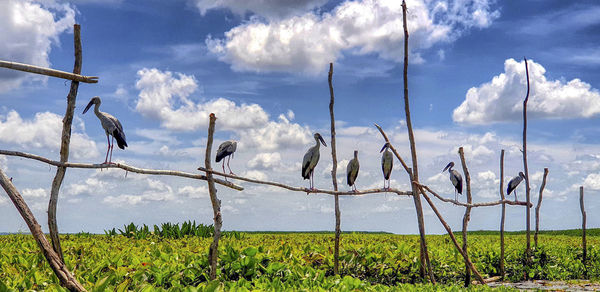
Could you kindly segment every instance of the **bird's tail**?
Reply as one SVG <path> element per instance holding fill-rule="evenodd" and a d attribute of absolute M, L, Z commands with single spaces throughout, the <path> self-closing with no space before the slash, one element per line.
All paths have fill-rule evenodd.
<path fill-rule="evenodd" d="M 113 137 L 117 140 L 118 147 L 121 149 L 124 149 L 128 146 L 125 139 L 125 135 L 121 132 L 117 130 L 116 129 L 113 133 Z"/>

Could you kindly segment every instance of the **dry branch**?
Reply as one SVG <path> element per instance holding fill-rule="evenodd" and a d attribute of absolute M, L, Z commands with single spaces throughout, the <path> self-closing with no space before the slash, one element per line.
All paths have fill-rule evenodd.
<path fill-rule="evenodd" d="M 538 246 L 539 221 L 540 217 L 540 211 L 543 195 L 543 191 L 545 187 L 548 173 L 548 168 L 544 168 L 544 172 L 542 184 L 541 184 L 539 192 L 538 202 L 536 206 L 535 212 L 536 220 L 536 224 L 534 236 L 534 243 L 536 250 Z"/>
<path fill-rule="evenodd" d="M 218 246 L 221 232 L 222 220 L 220 209 L 221 202 L 217 197 L 217 191 L 214 182 L 213 175 L 210 171 L 206 173 L 209 192 L 214 214 L 214 230 L 213 241 L 210 246 L 209 250 L 210 276 L 211 280 L 215 280 L 216 276 L 218 253 Z M 211 154 L 216 117 L 212 112 L 209 117 L 209 124 L 207 142 L 205 157 L 205 167 L 209 170 L 211 170 Z"/>
<path fill-rule="evenodd" d="M 470 175 L 466 163 L 464 156 L 464 152 L 463 147 L 460 147 L 458 151 L 461 160 L 463 171 L 465 178 L 466 187 L 467 195 L 467 203 L 470 204 L 472 203 L 471 187 L 470 180 Z M 462 234 L 463 244 L 462 248 L 466 256 L 468 257 L 467 246 L 468 248 L 467 241 L 467 230 L 469 219 L 470 221 L 471 206 L 467 206 L 465 209 L 465 213 L 463 217 L 463 223 Z M 465 287 L 469 286 L 471 282 L 471 277 L 470 270 L 468 266 L 466 259 L 465 261 L 465 279 L 464 283 Z"/>
<path fill-rule="evenodd" d="M 44 235 L 42 230 L 36 219 L 20 194 L 10 180 L 0 168 L 0 184 L 12 201 L 28 226 L 42 253 L 48 262 L 50 266 L 60 281 L 61 285 L 72 291 L 86 291 L 84 287 L 75 279 L 59 256 L 52 248 L 50 244 Z"/>
<path fill-rule="evenodd" d="M 418 170 L 418 166 L 416 146 L 412 125 L 409 102 L 408 87 L 408 43 L 409 35 L 407 25 L 407 8 L 405 0 L 403 0 L 402 3 L 404 40 L 404 59 L 403 74 L 404 96 L 405 113 L 411 152 L 412 162 L 412 170 L 409 174 L 411 182 L 414 181 L 419 181 Z M 424 262 L 427 266 L 430 281 L 435 284 L 435 280 L 430 262 L 425 235 L 425 229 L 422 206 L 419 193 L 416 184 L 411 184 L 412 188 L 413 198 L 417 215 L 420 237 L 420 261 L 421 259 L 420 272 L 421 276 L 423 279 L 425 275 Z"/>
<path fill-rule="evenodd" d="M 75 168 L 97 169 L 118 168 L 131 172 L 142 174 L 176 176 L 204 180 L 208 178 L 204 175 L 203 175 L 171 170 L 163 170 L 145 169 L 127 165 L 122 163 L 102 164 L 88 164 L 82 163 L 62 162 L 56 161 L 40 156 L 32 154 L 16 151 L 0 150 L 0 155 L 16 156 L 35 160 L 59 167 L 61 166 Z M 215 182 L 222 185 L 239 191 L 243 190 L 243 187 L 234 184 L 220 179 L 215 179 Z"/>
<path fill-rule="evenodd" d="M 586 264 L 587 260 L 587 251 L 586 230 L 586 214 L 584 204 L 584 190 L 583 186 L 580 186 L 580 206 L 582 217 L 582 237 L 583 259 L 584 271 L 586 278 L 587 276 L 587 268 Z"/>
<path fill-rule="evenodd" d="M 502 202 L 502 211 L 500 227 L 500 243 L 501 247 L 500 262 L 500 273 L 503 280 L 505 276 L 504 255 L 505 250 L 504 241 L 504 229 L 506 209 L 506 204 Z M 506 150 L 502 149 L 500 159 L 500 189 L 499 189 L 501 200 L 505 202 L 505 197 L 503 188 L 504 188 L 503 182 L 504 176 L 504 154 Z"/>
<path fill-rule="evenodd" d="M 97 83 L 99 77 L 95 76 L 84 76 L 77 74 L 67 72 L 58 70 L 30 65 L 21 63 L 5 61 L 0 60 L 0 67 L 32 73 L 50 76 L 75 81 L 87 83 Z"/>
<path fill-rule="evenodd" d="M 49 231 L 54 251 L 59 255 L 60 259 L 64 262 L 64 259 L 60 242 L 59 234 L 56 215 L 59 191 L 65 175 L 67 167 L 59 166 L 52 183 L 48 208 L 48 219 Z M 67 99 L 67 106 L 63 121 L 63 126 L 61 138 L 60 159 L 61 162 L 68 162 L 72 123 L 79 84 L 79 81 L 71 81 L 70 90 Z M 80 32 L 80 25 L 74 24 L 74 53 L 75 57 L 73 73 L 80 74 L 82 65 L 82 50 Z"/>
<path fill-rule="evenodd" d="M 451 203 L 455 205 L 467 207 L 481 207 L 494 206 L 504 204 L 526 206 L 528 205 L 527 202 L 519 201 L 505 200 L 507 199 L 497 201 L 478 203 L 464 203 L 454 200 L 445 198 L 441 196 L 429 188 L 428 186 L 420 184 L 418 182 L 414 182 L 419 186 L 426 190 L 440 200 L 446 202 Z M 532 203 L 529 203 L 531 208 Z"/>
<path fill-rule="evenodd" d="M 527 85 L 527 93 L 523 103 L 523 126 L 524 124 L 523 133 L 523 150 L 522 148 L 524 169 L 526 188 L 526 200 L 529 206 L 531 201 L 530 198 L 530 185 L 528 172 L 527 157 L 527 143 L 526 145 L 527 137 L 527 104 L 529 96 L 530 91 L 530 87 L 527 58 L 524 58 L 526 71 Z M 526 250 L 528 258 L 531 254 L 530 233 L 530 208 L 526 208 L 526 238 L 527 246 Z"/>
<path fill-rule="evenodd" d="M 332 82 L 333 70 L 333 63 L 330 63 L 330 67 L 328 77 L 328 81 L 330 93 L 330 100 L 329 107 L 331 123 L 331 142 L 332 162 L 333 164 L 331 173 L 332 177 L 332 182 L 334 191 L 338 191 L 337 180 L 337 161 L 335 137 L 335 129 L 334 106 L 334 94 Z M 339 206 L 339 195 L 334 195 L 335 215 L 335 232 L 334 255 L 334 274 L 339 274 L 339 245 L 341 230 L 341 214 Z"/>

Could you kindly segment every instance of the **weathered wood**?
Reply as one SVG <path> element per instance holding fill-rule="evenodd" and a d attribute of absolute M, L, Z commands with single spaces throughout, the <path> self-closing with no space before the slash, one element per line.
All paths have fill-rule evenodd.
<path fill-rule="evenodd" d="M 505 258 L 504 253 L 505 255 L 504 232 L 505 219 L 506 209 L 506 203 L 502 203 L 502 211 L 500 227 L 500 245 L 501 249 L 500 260 L 500 273 L 503 280 L 505 276 L 505 265 L 504 267 Z M 499 189 L 501 200 L 505 202 L 504 187 L 503 183 L 504 175 L 504 155 L 505 151 L 503 148 L 501 152 L 500 163 L 500 189 Z"/>
<path fill-rule="evenodd" d="M 481 207 L 494 206 L 504 204 L 524 206 L 528 206 L 527 202 L 519 201 L 505 200 L 507 199 L 497 201 L 477 203 L 464 203 L 454 200 L 445 198 L 441 196 L 429 188 L 428 186 L 417 183 L 415 183 L 419 186 L 423 188 L 440 200 L 446 202 L 451 203 L 455 205 L 467 207 Z M 533 204 L 529 203 L 530 207 Z"/>
<path fill-rule="evenodd" d="M 75 81 L 87 83 L 97 83 L 99 77 L 95 76 L 84 76 L 77 74 L 67 72 L 53 69 L 20 63 L 0 60 L 0 67 L 37 74 L 60 78 Z"/>
<path fill-rule="evenodd" d="M 213 241 L 210 246 L 209 251 L 210 275 L 211 281 L 216 279 L 217 262 L 218 258 L 218 248 L 220 236 L 221 235 L 222 219 L 220 210 L 221 202 L 217 197 L 217 192 L 214 181 L 212 172 L 207 172 L 206 174 L 210 197 L 213 209 L 214 217 L 214 230 Z M 209 124 L 205 160 L 205 166 L 207 170 L 211 170 L 211 154 L 216 117 L 212 112 L 209 117 Z"/>
<path fill-rule="evenodd" d="M 64 258 L 60 242 L 57 220 L 56 215 L 59 191 L 63 181 L 67 168 L 59 165 L 52 183 L 48 207 L 48 217 L 49 233 L 52 241 L 52 245 L 54 250 L 64 263 Z M 67 106 L 63 121 L 63 126 L 61 138 L 60 159 L 61 162 L 68 162 L 72 123 L 79 84 L 79 81 L 71 81 L 70 91 L 67 97 Z M 74 24 L 74 55 L 75 57 L 73 73 L 80 74 L 82 65 L 82 50 L 80 32 L 80 25 Z"/>
<path fill-rule="evenodd" d="M 470 180 L 470 175 L 466 163 L 464 156 L 464 152 L 463 147 L 460 147 L 458 151 L 461 160 L 463 171 L 465 178 L 467 198 L 467 203 L 470 204 L 472 203 L 471 187 Z M 471 206 L 467 206 L 465 209 L 465 213 L 463 217 L 462 235 L 463 243 L 462 248 L 468 259 L 468 254 L 467 247 L 468 249 L 467 238 L 467 233 L 468 223 L 470 219 Z M 471 276 L 470 269 L 466 260 L 465 261 L 465 278 L 464 283 L 465 287 L 469 286 L 471 282 Z"/>
<path fill-rule="evenodd" d="M 463 257 L 466 264 L 471 270 L 481 284 L 485 284 L 485 281 L 461 247 L 459 245 L 450 227 L 443 218 L 442 216 L 435 206 L 432 201 L 427 195 L 423 189 L 423 187 L 419 185 L 420 192 L 426 200 L 431 208 L 434 212 L 446 230 L 456 248 Z"/>
<path fill-rule="evenodd" d="M 330 66 L 328 76 L 328 80 L 330 95 L 330 101 L 329 106 L 331 125 L 331 142 L 332 164 L 333 164 L 331 174 L 332 178 L 332 182 L 334 191 L 338 191 L 337 178 L 337 162 L 335 132 L 334 103 L 334 94 L 332 82 L 333 70 L 333 63 L 330 63 Z M 339 206 L 339 195 L 334 195 L 335 215 L 335 231 L 334 254 L 334 274 L 339 274 L 339 245 L 341 230 L 341 214 Z"/>
<path fill-rule="evenodd" d="M 586 230 L 586 214 L 584 204 L 584 187 L 580 185 L 580 206 L 582 217 L 582 241 L 583 257 L 582 261 L 584 266 L 584 269 L 585 277 L 587 277 L 587 251 Z"/>
<path fill-rule="evenodd" d="M 68 269 L 57 253 L 53 249 L 47 239 L 44 235 L 42 230 L 36 219 L 21 195 L 4 172 L 0 168 L 0 184 L 7 194 L 23 218 L 29 228 L 41 251 L 59 280 L 62 286 L 63 286 L 71 291 L 86 291 L 84 287 L 78 282 Z"/>
<path fill-rule="evenodd" d="M 100 164 L 90 164 L 54 161 L 44 157 L 32 154 L 16 151 L 0 150 L 0 155 L 4 155 L 22 157 L 42 162 L 59 167 L 61 166 L 75 168 L 96 169 L 119 168 L 129 172 L 139 173 L 139 174 L 162 175 L 184 177 L 193 179 L 206 180 L 207 176 L 203 175 L 171 170 L 163 170 L 145 169 L 127 165 L 122 163 Z M 215 179 L 215 182 L 224 186 L 240 191 L 245 188 L 234 184 L 220 179 Z"/>
<path fill-rule="evenodd" d="M 537 203 L 535 211 L 536 223 L 534 237 L 534 245 L 537 250 L 538 244 L 539 223 L 540 221 L 540 210 L 543 196 L 543 192 L 546 184 L 546 181 L 548 173 L 548 168 L 544 168 L 543 180 L 539 191 L 538 203 Z"/>
<path fill-rule="evenodd" d="M 409 35 L 407 27 L 407 17 L 406 19 L 407 8 L 405 0 L 403 0 L 402 3 L 403 19 L 404 41 L 404 64 L 403 73 L 404 95 L 404 100 L 406 120 L 410 145 L 412 160 L 412 171 L 410 175 L 410 181 L 419 181 L 417 155 L 415 140 L 412 125 L 409 102 L 408 87 L 408 43 Z M 412 183 L 412 193 L 414 194 L 413 199 L 417 215 L 420 237 L 420 274 L 422 278 L 425 278 L 425 269 L 424 264 L 426 265 L 430 280 L 433 284 L 436 282 L 433 273 L 429 257 L 425 235 L 425 230 L 422 206 L 419 193 L 416 184 Z"/>
<path fill-rule="evenodd" d="M 527 58 L 524 58 L 526 71 L 527 87 L 527 91 L 526 96 L 523 102 L 523 147 L 522 151 L 523 155 L 523 161 L 525 178 L 526 188 L 526 201 L 529 205 L 531 201 L 530 196 L 530 185 L 528 169 L 527 158 L 527 104 L 529 96 L 530 91 L 530 87 Z M 530 208 L 526 208 L 526 241 L 527 245 L 526 249 L 527 257 L 527 265 L 531 264 L 530 261 L 531 254 L 530 223 Z"/>

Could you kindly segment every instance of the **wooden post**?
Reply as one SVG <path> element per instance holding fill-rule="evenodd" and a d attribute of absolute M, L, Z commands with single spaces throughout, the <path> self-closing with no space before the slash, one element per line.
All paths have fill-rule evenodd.
<path fill-rule="evenodd" d="M 527 157 L 527 104 L 529 96 L 530 90 L 530 86 L 528 70 L 528 65 L 527 60 L 528 59 L 524 58 L 526 71 L 527 85 L 527 93 L 525 99 L 523 103 L 523 126 L 524 124 L 523 133 L 523 159 L 524 169 L 526 188 L 526 202 L 528 203 L 528 207 L 526 209 L 526 238 L 527 246 L 526 250 L 527 258 L 527 265 L 531 264 L 531 256 L 530 223 L 530 210 L 529 203 L 531 202 L 530 197 L 530 185 L 528 172 Z"/>
<path fill-rule="evenodd" d="M 500 258 L 500 275 L 504 281 L 505 274 L 504 259 L 505 259 L 504 255 L 505 251 L 504 238 L 504 229 L 505 221 L 506 207 L 506 203 L 502 203 L 502 211 L 500 227 L 500 245 L 501 249 Z M 504 154 L 506 150 L 502 149 L 500 159 L 500 186 L 499 190 L 502 201 L 505 201 L 505 197 L 503 188 L 504 188 L 503 184 L 504 174 Z"/>
<path fill-rule="evenodd" d="M 536 222 L 534 237 L 534 245 L 537 251 L 538 243 L 539 223 L 540 210 L 543 196 L 543 191 L 545 187 L 548 173 L 548 168 L 544 168 L 543 180 L 541 185 L 540 187 L 538 201 L 537 205 L 535 210 Z"/>
<path fill-rule="evenodd" d="M 330 100 L 329 107 L 331 122 L 331 143 L 332 161 L 333 165 L 331 173 L 332 177 L 332 182 L 334 191 L 338 191 L 337 180 L 337 164 L 335 132 L 334 104 L 334 94 L 332 82 L 333 68 L 333 63 L 330 63 L 328 78 L 329 87 L 330 95 Z M 341 224 L 341 214 L 339 206 L 339 195 L 334 195 L 335 211 L 335 232 L 334 255 L 334 274 L 339 274 L 339 245 L 341 230 L 340 226 Z"/>
<path fill-rule="evenodd" d="M 435 283 L 435 277 L 434 277 L 429 257 L 425 235 L 425 231 L 422 206 L 418 189 L 416 184 L 414 182 L 419 182 L 418 170 L 417 155 L 415 142 L 411 119 L 408 92 L 408 81 L 407 77 L 408 73 L 408 41 L 409 35 L 407 27 L 406 13 L 407 9 L 405 0 L 402 1 L 403 18 L 404 40 L 404 67 L 403 71 L 404 93 L 405 112 L 412 159 L 412 169 L 410 177 L 413 194 L 413 198 L 417 215 L 420 237 L 420 274 L 422 278 L 425 278 L 425 266 L 426 264 L 431 283 Z"/>
<path fill-rule="evenodd" d="M 41 67 L 37 66 L 14 62 L 0 60 L 0 67 L 37 74 L 60 78 L 70 80 L 87 83 L 98 83 L 98 77 L 94 76 L 84 76 L 77 74 L 46 68 Z"/>
<path fill-rule="evenodd" d="M 48 219 L 49 231 L 54 251 L 58 254 L 61 260 L 64 261 L 62 250 L 60 242 L 59 233 L 56 216 L 59 191 L 66 172 L 66 167 L 62 166 L 57 168 L 56 174 L 53 180 L 51 190 L 48 208 Z M 60 162 L 68 162 L 72 122 L 74 113 L 75 106 L 79 83 L 79 81 L 71 81 L 70 91 L 67 97 L 67 107 L 63 121 L 63 127 L 61 140 L 60 157 Z M 74 44 L 75 60 L 73 74 L 81 74 L 82 58 L 82 50 L 80 32 L 80 25 L 74 24 Z"/>
<path fill-rule="evenodd" d="M 587 252 L 586 231 L 586 214 L 584 204 L 584 187 L 580 185 L 580 207 L 582 215 L 582 239 L 583 257 L 583 261 L 585 277 L 587 278 Z"/>
<path fill-rule="evenodd" d="M 467 200 L 468 204 L 472 204 L 472 199 L 470 181 L 470 175 L 466 163 L 464 156 L 464 152 L 463 147 L 460 147 L 458 151 L 459 153 L 465 178 L 467 195 Z M 462 250 L 463 248 L 464 253 L 468 255 L 467 248 L 468 247 L 467 240 L 467 231 L 468 223 L 470 219 L 470 213 L 472 207 L 469 206 L 465 208 L 465 213 L 463 219 L 462 237 L 463 241 Z M 471 284 L 471 276 L 470 269 L 466 260 L 465 261 L 465 277 L 464 286 L 467 287 Z"/>
<path fill-rule="evenodd" d="M 221 202 L 217 197 L 217 193 L 212 172 L 208 171 L 206 173 L 210 197 L 213 209 L 214 217 L 214 232 L 213 241 L 210 246 L 209 251 L 210 275 L 211 280 L 216 279 L 216 274 L 218 254 L 218 246 L 221 233 L 222 219 L 220 211 Z M 207 143 L 205 157 L 205 166 L 207 170 L 212 170 L 211 165 L 211 152 L 216 118 L 213 112 L 209 117 L 210 118 L 209 123 Z"/>
<path fill-rule="evenodd" d="M 28 226 L 42 253 L 48 262 L 50 266 L 59 280 L 62 286 L 72 291 L 86 291 L 85 289 L 70 272 L 59 256 L 53 249 L 43 233 L 42 229 L 21 195 L 14 186 L 9 178 L 4 173 L 0 168 L 0 184 L 10 198 Z"/>

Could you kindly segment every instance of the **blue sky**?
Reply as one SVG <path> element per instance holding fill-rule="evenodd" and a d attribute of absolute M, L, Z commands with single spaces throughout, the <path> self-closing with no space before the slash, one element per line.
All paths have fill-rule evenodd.
<path fill-rule="evenodd" d="M 82 24 L 83 74 L 101 77 L 98 84 L 80 84 L 71 149 L 71 161 L 99 163 L 103 160 L 106 147 L 105 136 L 95 115 L 80 113 L 93 95 L 102 97 L 101 109 L 118 117 L 123 124 L 130 148 L 114 151 L 113 160 L 144 168 L 174 169 L 193 172 L 203 161 L 209 112 L 218 114 L 216 144 L 232 138 L 240 142 L 231 166 L 237 174 L 307 187 L 308 183 L 300 178 L 300 163 L 306 149 L 313 144 L 312 133 L 320 132 L 330 143 L 327 72 L 329 62 L 334 62 L 338 155 L 338 182 L 345 191 L 345 166 L 357 148 L 362 169 L 356 182 L 359 189 L 382 186 L 379 150 L 384 142 L 372 124 L 381 124 L 406 160 L 410 160 L 402 97 L 403 36 L 400 1 L 255 0 L 101 1 L 8 0 L 0 3 L 0 59 L 39 65 L 70 71 L 73 65 L 72 24 Z M 543 229 L 575 228 L 579 226 L 578 186 L 585 185 L 587 210 L 599 209 L 600 171 L 600 132 L 598 128 L 600 109 L 600 40 L 600 5 L 595 1 L 449 1 L 409 0 L 410 60 L 409 90 L 418 150 L 421 181 L 448 197 L 454 196 L 446 173 L 439 173 L 450 160 L 459 164 L 458 147 L 464 146 L 473 183 L 473 193 L 476 203 L 498 199 L 500 149 L 506 149 L 505 182 L 521 170 L 521 103 L 525 93 L 523 56 L 528 57 L 532 86 L 529 110 L 528 151 L 533 198 L 536 202 L 544 166 L 550 169 L 541 215 Z M 98 171 L 69 169 L 59 197 L 58 217 L 60 232 L 99 231 L 132 222 L 151 224 L 189 220 L 211 224 L 212 212 L 205 182 L 175 178 L 127 174 L 119 170 Z M 23 151 L 58 159 L 61 125 L 69 82 L 0 69 L 0 149 Z M 333 198 L 325 195 L 310 196 L 240 182 L 247 189 L 242 192 L 219 188 L 225 230 L 330 230 L 334 229 Z M 386 194 L 341 199 L 342 230 L 381 230 L 398 233 L 417 233 L 416 220 L 412 200 Z M 50 186 L 55 170 L 41 163 L 13 157 L 0 157 L 0 167 L 12 178 L 44 228 Z M 26 226 L 5 193 L 0 195 L 0 232 L 26 230 Z M 472 229 L 498 229 L 500 208 L 474 209 Z M 331 188 L 331 148 L 321 148 L 321 159 L 315 171 L 316 187 Z M 452 227 L 460 230 L 463 208 L 437 203 Z M 507 229 L 525 229 L 523 208 L 509 207 Z M 397 161 L 392 177 L 392 187 L 409 190 L 408 179 Z M 443 228 L 429 208 L 425 208 L 426 228 L 429 233 L 443 233 Z M 600 218 L 589 211 L 588 226 L 599 226 Z M 517 193 L 524 199 L 524 186 Z"/>

